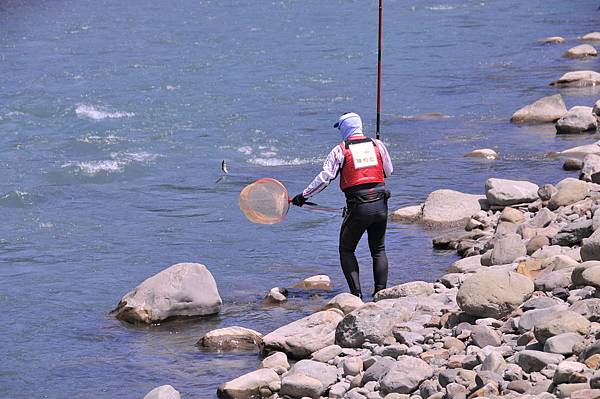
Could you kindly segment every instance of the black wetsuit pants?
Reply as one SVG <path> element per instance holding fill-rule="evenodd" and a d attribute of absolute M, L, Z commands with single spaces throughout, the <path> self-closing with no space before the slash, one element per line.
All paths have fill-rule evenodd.
<path fill-rule="evenodd" d="M 388 214 L 387 199 L 382 198 L 376 201 L 356 204 L 348 207 L 340 231 L 339 250 L 342 269 L 352 294 L 362 297 L 361 287 L 359 277 L 359 266 L 354 253 L 359 242 L 365 231 L 368 235 L 368 243 L 373 262 L 373 268 L 375 292 L 387 287 L 388 261 L 385 250 L 385 236 Z"/>

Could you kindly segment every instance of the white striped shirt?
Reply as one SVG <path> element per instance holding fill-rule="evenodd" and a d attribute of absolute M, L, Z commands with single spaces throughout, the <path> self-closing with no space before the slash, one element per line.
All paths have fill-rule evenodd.
<path fill-rule="evenodd" d="M 302 193 L 303 197 L 308 198 L 313 196 L 320 192 L 329 185 L 330 182 L 336 178 L 344 162 L 344 157 L 343 150 L 338 143 L 331 151 L 328 155 L 323 164 L 323 169 L 306 188 Z M 393 166 L 387 149 L 383 143 L 377 139 L 372 139 L 378 147 L 382 158 L 385 177 L 390 176 L 393 172 Z M 365 137 L 362 135 L 355 135 L 351 137 Z"/>

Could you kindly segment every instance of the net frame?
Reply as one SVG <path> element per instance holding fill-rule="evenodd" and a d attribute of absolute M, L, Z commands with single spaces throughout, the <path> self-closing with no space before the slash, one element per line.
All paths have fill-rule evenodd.
<path fill-rule="evenodd" d="M 262 178 L 246 186 L 240 193 L 239 205 L 240 209 L 247 219 L 253 223 L 260 224 L 274 224 L 279 223 L 284 220 L 288 212 L 290 200 L 287 190 L 283 184 L 277 180 L 272 178 Z"/>

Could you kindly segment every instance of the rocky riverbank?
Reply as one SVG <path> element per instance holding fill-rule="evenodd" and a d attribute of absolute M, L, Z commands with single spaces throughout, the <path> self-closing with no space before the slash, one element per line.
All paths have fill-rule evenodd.
<path fill-rule="evenodd" d="M 247 349 L 259 351 L 264 357 L 258 369 L 219 386 L 217 393 L 220 398 L 245 398 L 455 399 L 480 397 L 533 398 L 600 398 L 600 210 L 600 142 L 550 154 L 570 158 L 563 167 L 581 171 L 578 177 L 540 186 L 531 182 L 489 178 L 478 195 L 449 190 L 432 191 L 424 203 L 395 211 L 390 218 L 399 223 L 421 223 L 425 228 L 445 231 L 433 240 L 434 247 L 455 250 L 460 257 L 436 283 L 417 281 L 386 288 L 367 303 L 349 294 L 337 295 L 321 310 L 263 336 L 255 330 L 234 326 L 212 331 L 199 339 L 198 345 L 218 350 Z M 202 264 L 178 264 L 147 280 L 123 298 L 113 313 L 124 321 L 152 323 L 173 317 L 206 315 L 219 312 L 222 302 L 211 274 Z M 560 93 L 541 99 L 513 113 L 512 123 L 553 123 L 557 134 L 583 133 L 597 130 L 600 102 L 567 109 Z M 550 84 L 556 87 L 587 88 L 600 84 L 600 74 L 593 71 L 571 71 Z M 568 58 L 596 57 L 596 50 L 587 43 L 570 49 L 563 55 Z M 179 398 L 178 392 L 168 385 L 149 392 L 147 399 Z M 330 282 L 326 276 L 314 276 L 297 287 L 328 289 Z M 286 289 L 275 287 L 264 298 L 273 305 L 286 301 Z M 464 155 L 494 160 L 500 156 L 493 149 L 479 149 Z M 583 36 L 584 41 L 600 41 L 600 32 Z M 543 43 L 564 43 L 564 38 L 546 38 Z"/>

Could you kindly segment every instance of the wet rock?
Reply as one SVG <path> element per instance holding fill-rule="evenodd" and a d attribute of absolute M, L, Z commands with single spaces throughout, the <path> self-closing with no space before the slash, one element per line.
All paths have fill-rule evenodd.
<path fill-rule="evenodd" d="M 180 263 L 172 266 L 147 279 L 123 297 L 117 306 L 111 313 L 118 319 L 129 322 L 156 323 L 174 317 L 190 317 L 211 315 L 220 312 L 222 302 L 217 289 L 216 283 L 212 275 L 204 265 L 195 263 Z"/>
<path fill-rule="evenodd" d="M 262 396 L 261 395 L 261 390 L 267 389 L 271 392 L 276 392 L 280 390 L 281 386 L 281 381 L 279 375 L 271 369 L 264 368 L 246 374 L 219 386 L 217 392 L 218 398 L 229 399 L 250 399 Z"/>
<path fill-rule="evenodd" d="M 491 254 L 487 257 L 485 253 L 481 261 L 483 265 L 499 265 L 510 264 L 516 259 L 522 256 L 525 256 L 527 252 L 525 245 L 518 234 L 509 234 L 496 240 L 494 247 L 489 253 Z"/>
<path fill-rule="evenodd" d="M 568 310 L 564 310 L 545 317 L 535 323 L 534 332 L 536 338 L 541 344 L 545 343 L 547 339 L 560 334 L 569 333 L 578 333 L 584 335 L 590 332 L 590 322 L 579 314 Z"/>
<path fill-rule="evenodd" d="M 196 343 L 200 346 L 216 350 L 234 350 L 238 349 L 245 350 L 259 350 L 262 344 L 262 334 L 254 330 L 238 326 L 234 326 L 213 330 L 207 333 Z"/>
<path fill-rule="evenodd" d="M 563 165 L 563 169 L 567 171 L 574 171 L 581 170 L 583 167 L 583 160 L 569 158 L 564 161 Z"/>
<path fill-rule="evenodd" d="M 171 385 L 164 385 L 159 387 L 155 388 L 146 394 L 143 399 L 180 399 L 180 395 L 178 391 L 174 389 Z"/>
<path fill-rule="evenodd" d="M 536 184 L 529 182 L 493 178 L 489 178 L 485 184 L 485 194 L 488 201 L 491 205 L 495 205 L 504 206 L 532 202 L 539 198 L 537 194 L 539 188 Z"/>
<path fill-rule="evenodd" d="M 383 308 L 373 303 L 367 303 L 366 305 L 348 314 L 343 319 L 337 326 L 335 333 L 335 343 L 343 347 L 360 347 L 367 341 L 372 343 L 383 344 L 386 338 L 392 336 L 392 332 L 397 323 L 409 320 L 411 315 L 409 311 L 403 306 L 395 306 L 391 308 Z"/>
<path fill-rule="evenodd" d="M 395 210 L 390 216 L 391 220 L 395 222 L 408 224 L 420 222 L 423 214 L 423 208 L 424 204 L 420 204 L 418 205 L 405 207 Z"/>
<path fill-rule="evenodd" d="M 557 186 L 558 192 L 554 195 L 553 195 L 548 204 L 548 210 L 555 210 L 562 206 L 573 204 L 584 199 L 589 192 L 588 187 L 586 183 L 577 179 L 568 178 L 561 181 Z"/>
<path fill-rule="evenodd" d="M 566 73 L 560 78 L 556 81 L 552 82 L 550 85 L 554 86 L 565 87 L 585 87 L 594 86 L 600 84 L 600 73 L 593 71 L 575 71 Z"/>
<path fill-rule="evenodd" d="M 463 227 L 473 215 L 481 210 L 480 202 L 483 198 L 482 196 L 462 193 L 452 190 L 443 189 L 437 190 L 431 193 L 426 200 L 423 209 L 423 223 L 428 227 L 433 228 L 458 226 Z"/>
<path fill-rule="evenodd" d="M 327 346 L 334 344 L 335 332 L 336 327 L 343 317 L 341 311 L 331 310 L 318 312 L 284 326 L 268 334 L 263 337 L 265 351 L 281 351 L 295 358 L 303 358 L 308 356 L 312 353 Z"/>
<path fill-rule="evenodd" d="M 515 361 L 525 372 L 530 373 L 535 371 L 539 371 L 550 364 L 557 364 L 563 360 L 564 356 L 558 354 L 554 354 L 546 353 L 541 351 L 533 350 L 524 350 L 515 354 Z"/>
<path fill-rule="evenodd" d="M 485 158 L 483 159 L 494 160 L 499 158 L 499 157 L 498 153 L 492 149 L 478 149 L 465 154 L 464 157 Z"/>
<path fill-rule="evenodd" d="M 595 130 L 597 127 L 597 121 L 593 113 L 591 107 L 583 106 L 575 106 L 568 110 L 566 114 L 557 121 L 555 126 L 558 134 L 575 134 Z"/>
<path fill-rule="evenodd" d="M 511 123 L 526 123 L 530 124 L 545 123 L 551 123 L 556 121 L 566 114 L 567 110 L 564 102 L 560 94 L 555 94 L 557 95 L 546 96 L 520 109 L 513 114 L 511 118 Z"/>
<path fill-rule="evenodd" d="M 425 362 L 419 359 L 408 356 L 401 356 L 390 369 L 380 383 L 380 389 L 383 394 L 395 393 L 406 394 L 410 393 L 416 390 L 423 381 L 433 376 L 433 369 Z"/>
<path fill-rule="evenodd" d="M 595 154 L 587 154 L 583 160 L 583 164 L 579 178 L 584 181 L 596 183 L 600 183 L 600 175 L 597 173 L 600 173 L 600 156 Z"/>
<path fill-rule="evenodd" d="M 275 304 L 283 303 L 283 302 L 287 301 L 287 295 L 288 291 L 284 288 L 277 287 L 273 287 L 267 294 L 265 298 L 266 301 Z"/>
<path fill-rule="evenodd" d="M 566 41 L 563 37 L 557 36 L 553 36 L 551 37 L 547 37 L 543 39 L 540 40 L 541 43 L 548 44 L 558 44 L 563 43 Z"/>
<path fill-rule="evenodd" d="M 508 314 L 530 297 L 533 292 L 534 288 L 533 282 L 528 278 L 513 272 L 489 270 L 477 273 L 467 278 L 458 291 L 456 300 L 461 309 L 471 316 L 500 318 Z"/>
<path fill-rule="evenodd" d="M 374 300 L 377 301 L 385 299 L 393 299 L 397 298 L 418 296 L 422 295 L 427 296 L 432 295 L 434 291 L 433 284 L 422 281 L 415 281 L 406 283 L 387 288 L 380 291 L 375 295 Z"/>
<path fill-rule="evenodd" d="M 337 295 L 333 298 L 325 305 L 324 309 L 338 309 L 342 311 L 345 315 L 355 310 L 364 305 L 363 301 L 358 297 L 354 295 L 347 293 L 342 293 Z"/>
<path fill-rule="evenodd" d="M 588 44 L 583 44 L 575 47 L 571 48 L 565 52 L 564 57 L 569 58 L 584 58 L 588 57 L 597 56 L 597 50 L 592 46 Z"/>
<path fill-rule="evenodd" d="M 283 372 L 287 371 L 290 367 L 286 354 L 282 352 L 276 352 L 271 355 L 263 359 L 260 366 L 262 368 L 267 368 L 272 369 L 279 374 L 283 374 Z"/>
<path fill-rule="evenodd" d="M 312 289 L 321 290 L 327 290 L 327 291 L 332 289 L 332 284 L 330 278 L 326 275 L 317 275 L 305 279 L 302 281 L 294 285 L 293 288 L 308 290 L 314 290 Z"/>
<path fill-rule="evenodd" d="M 600 32 L 591 32 L 581 37 L 581 40 L 588 41 L 600 41 Z"/>

